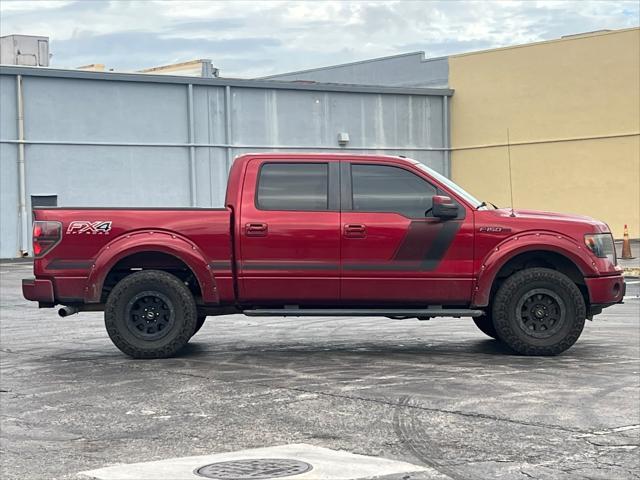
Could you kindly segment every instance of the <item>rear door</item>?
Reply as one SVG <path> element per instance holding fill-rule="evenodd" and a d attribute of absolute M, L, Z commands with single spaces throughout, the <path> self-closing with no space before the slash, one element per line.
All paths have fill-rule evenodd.
<path fill-rule="evenodd" d="M 363 161 L 343 161 L 341 168 L 342 225 L 341 240 L 341 298 L 344 303 L 374 305 L 388 304 L 417 305 L 436 304 L 451 305 L 468 303 L 472 287 L 473 230 L 473 216 L 462 203 L 454 199 L 459 205 L 459 218 L 444 220 L 433 217 L 431 213 L 433 195 L 450 195 L 420 172 L 403 164 L 367 163 Z"/>
<path fill-rule="evenodd" d="M 239 283 L 241 301 L 256 304 L 280 304 L 284 302 L 303 305 L 339 302 L 340 288 L 339 276 L 340 266 L 339 160 L 278 160 L 257 158 L 251 161 L 247 167 L 243 189 L 240 217 Z"/>

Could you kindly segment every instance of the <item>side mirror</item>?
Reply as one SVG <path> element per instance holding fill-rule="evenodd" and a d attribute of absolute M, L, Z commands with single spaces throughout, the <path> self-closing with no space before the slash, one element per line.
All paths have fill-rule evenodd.
<path fill-rule="evenodd" d="M 458 215 L 459 208 L 457 204 L 453 202 L 451 198 L 447 196 L 440 195 L 436 195 L 432 197 L 432 212 L 433 216 L 443 219 L 447 219 L 456 218 Z"/>

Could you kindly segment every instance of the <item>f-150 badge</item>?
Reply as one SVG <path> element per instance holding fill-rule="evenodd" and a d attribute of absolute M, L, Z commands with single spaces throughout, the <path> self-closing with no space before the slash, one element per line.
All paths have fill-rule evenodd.
<path fill-rule="evenodd" d="M 110 232 L 112 223 L 111 221 L 96 221 L 92 222 L 86 221 L 74 221 L 69 224 L 66 234 L 107 234 Z"/>
<path fill-rule="evenodd" d="M 507 228 L 498 226 L 484 226 L 479 228 L 479 232 L 488 233 L 506 233 L 511 232 L 511 228 Z"/>

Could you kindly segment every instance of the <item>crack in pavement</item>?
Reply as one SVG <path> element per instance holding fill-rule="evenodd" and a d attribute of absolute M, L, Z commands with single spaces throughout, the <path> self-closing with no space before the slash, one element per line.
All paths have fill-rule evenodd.
<path fill-rule="evenodd" d="M 409 405 L 401 404 L 395 401 L 342 394 L 334 392 L 329 392 L 299 387 L 275 385 L 266 384 L 261 382 L 255 382 L 252 384 L 268 388 L 308 393 L 324 396 L 350 400 L 374 403 L 394 407 L 401 407 L 437 413 L 449 414 L 473 418 L 485 419 L 495 421 L 505 422 L 525 426 L 529 426 L 562 431 L 570 433 L 576 433 L 587 434 L 591 432 L 586 430 L 547 424 L 539 422 L 531 422 L 518 420 L 481 413 L 422 406 L 423 405 Z M 221 380 L 205 375 L 174 371 L 170 372 L 165 373 L 195 377 L 227 383 L 233 383 L 235 381 Z M 235 364 L 244 368 L 249 368 L 245 365 Z"/>
<path fill-rule="evenodd" d="M 414 409 L 436 413 L 448 414 L 466 417 L 511 423 L 517 425 L 535 427 L 585 435 L 593 435 L 591 431 L 577 428 L 573 428 L 537 422 L 518 420 L 475 412 L 467 412 L 456 410 L 422 406 L 423 405 L 401 405 L 395 401 L 357 396 L 291 386 L 272 385 L 261 382 L 253 382 L 253 384 L 267 388 L 292 391 L 303 393 L 309 393 L 329 397 L 366 402 L 389 406 L 394 408 L 399 407 Z M 158 373 L 191 377 L 205 379 L 230 384 L 237 383 L 237 380 L 221 380 L 207 375 L 187 372 L 160 370 Z M 226 362 L 225 365 L 235 366 L 246 370 L 258 368 L 271 371 L 276 369 L 257 365 L 250 365 L 234 362 Z M 130 369 L 140 369 L 140 363 L 121 363 L 120 366 Z M 92 359 L 81 359 L 97 366 L 114 366 Z M 9 351 L 8 353 L 41 358 L 27 352 L 17 352 Z M 283 370 L 290 373 L 290 369 L 278 369 Z"/>
<path fill-rule="evenodd" d="M 410 406 L 411 397 L 407 396 L 402 396 L 398 403 L 398 407 L 393 410 L 393 426 L 396 437 L 400 440 L 401 444 L 410 450 L 415 458 L 432 468 L 438 472 L 453 480 L 467 480 L 467 478 L 462 476 L 454 469 L 446 465 L 431 458 L 428 451 L 428 442 L 423 441 L 421 446 L 416 440 L 416 434 L 410 430 L 415 430 L 412 420 L 414 420 L 412 415 L 407 416 L 402 414 L 403 409 L 399 407 Z"/>

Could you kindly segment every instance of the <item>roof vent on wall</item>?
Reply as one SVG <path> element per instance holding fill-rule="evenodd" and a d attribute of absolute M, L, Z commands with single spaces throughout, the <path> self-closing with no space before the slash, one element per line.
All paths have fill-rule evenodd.
<path fill-rule="evenodd" d="M 0 64 L 11 65 L 34 66 L 45 67 L 49 66 L 49 38 L 44 36 L 22 35 L 7 35 L 0 38 Z"/>

